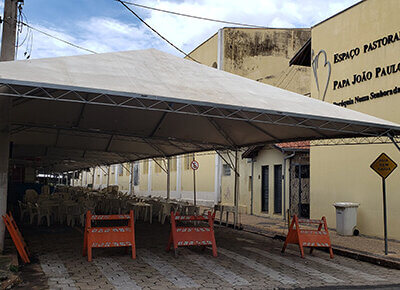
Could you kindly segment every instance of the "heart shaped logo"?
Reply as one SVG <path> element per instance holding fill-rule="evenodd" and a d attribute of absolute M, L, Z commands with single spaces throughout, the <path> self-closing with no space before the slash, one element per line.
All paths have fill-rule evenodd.
<path fill-rule="evenodd" d="M 323 101 L 325 101 L 325 98 L 329 83 L 331 74 L 331 64 L 327 59 L 327 55 L 325 51 L 324 50 L 320 50 L 316 56 L 314 58 L 314 51 L 312 51 L 312 67 L 317 88 L 318 94 L 318 98 Z"/>

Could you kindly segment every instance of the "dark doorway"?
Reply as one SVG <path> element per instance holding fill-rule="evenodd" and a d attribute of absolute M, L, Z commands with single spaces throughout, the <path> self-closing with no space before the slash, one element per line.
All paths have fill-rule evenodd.
<path fill-rule="evenodd" d="M 261 194 L 262 202 L 262 211 L 264 212 L 268 212 L 269 206 L 269 167 L 267 166 L 262 166 L 262 190 Z"/>
<path fill-rule="evenodd" d="M 309 185 L 310 169 L 309 164 L 296 164 L 295 167 L 295 178 L 297 179 L 298 183 L 298 210 L 299 216 L 305 218 L 309 218 L 310 214 L 309 202 L 307 202 L 307 198 L 309 194 Z"/>
<path fill-rule="evenodd" d="M 274 165 L 274 213 L 279 214 L 283 213 L 282 212 L 282 165 Z"/>

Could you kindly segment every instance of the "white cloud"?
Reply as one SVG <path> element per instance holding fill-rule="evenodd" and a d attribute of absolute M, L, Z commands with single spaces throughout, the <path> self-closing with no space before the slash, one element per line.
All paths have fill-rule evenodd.
<path fill-rule="evenodd" d="M 270 27 L 309 27 L 354 4 L 357 0 L 225 0 L 183 0 L 178 2 L 171 0 L 158 1 L 150 0 L 141 0 L 142 4 L 168 10 L 205 17 Z M 74 33 L 68 32 L 62 28 L 49 25 L 39 25 L 32 22 L 33 26 L 76 44 L 98 52 L 120 51 L 124 50 L 148 48 L 152 47 L 179 55 L 179 53 L 167 44 L 142 24 L 135 24 L 136 18 L 132 15 L 132 22 L 123 22 L 117 19 L 93 17 L 83 22 L 74 23 Z M 221 28 L 228 25 L 172 15 L 160 12 L 131 7 L 153 27 L 173 43 L 185 51 L 189 52 Z M 68 45 L 35 32 L 32 51 L 32 57 L 37 58 L 86 53 Z M 26 46 L 19 49 L 19 58 L 23 58 L 23 53 L 26 49 Z"/>
<path fill-rule="evenodd" d="M 136 27 L 133 25 L 109 18 L 102 18 L 92 17 L 88 21 L 75 23 L 75 29 L 76 33 L 72 34 L 59 27 L 30 24 L 34 27 L 42 31 L 69 42 L 99 53 L 106 52 L 141 49 L 153 47 L 162 47 L 165 45 L 159 39 L 152 35 L 145 29 Z M 29 38 L 25 42 L 18 50 L 18 59 L 23 59 L 26 57 L 25 53 L 30 54 L 32 58 L 38 58 L 51 57 L 89 53 L 36 31 L 32 31 L 34 35 L 32 44 Z M 25 26 L 19 39 L 24 39 L 28 30 Z"/>
<path fill-rule="evenodd" d="M 309 27 L 325 19 L 359 1 L 357 0 L 249 0 L 245 1 L 241 0 L 205 0 L 201 1 L 189 0 L 177 2 L 172 0 L 160 1 L 156 3 L 152 0 L 145 0 L 144 5 L 153 6 L 157 8 L 205 17 L 270 27 L 279 28 Z M 152 11 L 147 14 L 146 20 L 153 26 L 174 43 L 186 51 L 190 51 L 214 33 L 220 28 L 227 25 L 182 17 L 174 16 L 160 12 Z M 142 9 L 137 11 L 144 13 Z"/>

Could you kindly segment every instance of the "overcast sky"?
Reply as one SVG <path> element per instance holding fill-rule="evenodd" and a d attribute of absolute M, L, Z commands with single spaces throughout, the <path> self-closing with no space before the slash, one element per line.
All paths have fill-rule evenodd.
<path fill-rule="evenodd" d="M 180 55 L 177 51 L 172 48 L 142 24 L 127 10 L 119 3 L 113 0 L 25 0 L 23 11 L 30 25 L 53 35 L 97 52 L 104 52 L 151 48 L 156 48 L 173 54 Z M 270 27 L 293 28 L 309 27 L 360 1 L 358 0 L 174 0 L 129 0 L 132 2 L 173 11 L 205 17 Z M 176 16 L 155 11 L 151 11 L 131 6 L 133 10 L 137 13 L 159 32 L 184 51 L 189 52 L 213 34 L 220 28 L 228 25 Z M 26 51 L 33 58 L 38 58 L 73 55 L 87 53 L 34 31 L 32 37 L 25 38 L 27 30 L 24 26 L 19 38 L 22 43 L 18 50 L 18 59 L 23 59 Z M 0 0 L 0 9 L 2 14 L 4 0 Z"/>

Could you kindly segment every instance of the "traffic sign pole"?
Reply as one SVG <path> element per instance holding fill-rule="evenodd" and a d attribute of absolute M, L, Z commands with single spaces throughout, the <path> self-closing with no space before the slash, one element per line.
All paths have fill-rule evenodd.
<path fill-rule="evenodd" d="M 190 165 L 193 171 L 193 181 L 194 199 L 194 206 L 198 205 L 197 204 L 196 186 L 196 171 L 199 167 L 199 163 L 195 160 L 195 156 L 193 153 L 193 159 Z"/>
<path fill-rule="evenodd" d="M 384 153 L 382 153 L 370 166 L 377 174 L 381 176 L 382 180 L 383 202 L 384 224 L 384 235 L 385 251 L 385 255 L 388 255 L 388 249 L 387 226 L 387 214 L 386 191 L 386 178 L 396 169 L 397 165 L 392 159 Z"/>
<path fill-rule="evenodd" d="M 197 201 L 196 190 L 196 170 L 193 170 L 193 180 L 194 196 L 194 206 L 198 205 L 197 204 L 196 199 Z"/>
<path fill-rule="evenodd" d="M 388 247 L 387 230 L 387 213 L 386 196 L 386 189 L 385 178 L 382 177 L 382 181 L 383 197 L 383 203 L 384 221 L 384 233 L 385 251 L 385 255 L 388 255 Z"/>

